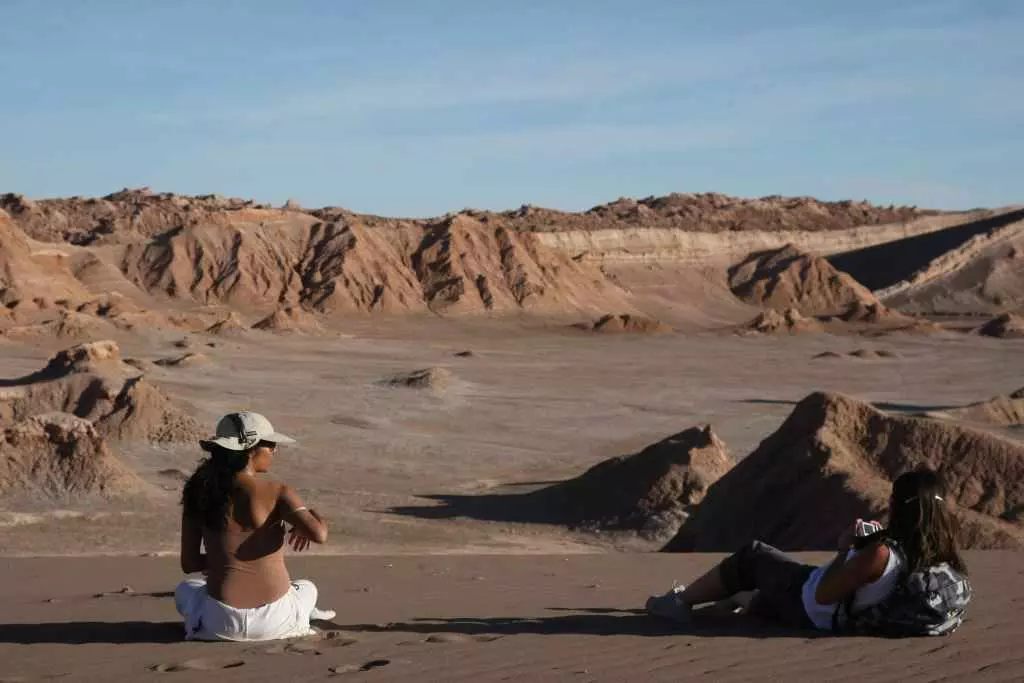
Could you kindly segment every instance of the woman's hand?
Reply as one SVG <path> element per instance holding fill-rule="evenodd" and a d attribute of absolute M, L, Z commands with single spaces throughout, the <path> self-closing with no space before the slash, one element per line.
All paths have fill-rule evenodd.
<path fill-rule="evenodd" d="M 856 534 L 857 527 L 863 520 L 858 518 L 850 527 L 841 534 L 837 543 L 837 549 L 840 551 L 848 550 L 852 547 Z"/>
<path fill-rule="evenodd" d="M 307 549 L 312 541 L 307 537 L 294 527 L 290 531 L 288 541 L 294 551 L 301 552 Z"/>

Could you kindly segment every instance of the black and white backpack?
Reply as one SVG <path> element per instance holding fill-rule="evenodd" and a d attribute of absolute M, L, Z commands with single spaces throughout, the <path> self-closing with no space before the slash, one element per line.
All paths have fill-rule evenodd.
<path fill-rule="evenodd" d="M 851 633 L 892 637 L 938 636 L 950 634 L 962 624 L 967 604 L 972 598 L 972 589 L 966 576 L 954 569 L 947 563 L 926 567 L 909 572 L 905 554 L 895 541 L 885 539 L 886 545 L 901 558 L 900 576 L 892 593 L 882 602 L 851 614 L 851 609 L 855 594 L 837 607 L 833 620 L 833 630 Z M 841 610 L 845 620 L 840 617 Z"/>

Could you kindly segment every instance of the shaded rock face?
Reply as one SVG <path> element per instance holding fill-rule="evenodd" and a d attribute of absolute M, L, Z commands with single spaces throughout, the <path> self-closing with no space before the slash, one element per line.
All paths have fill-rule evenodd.
<path fill-rule="evenodd" d="M 109 497 L 141 493 L 147 486 L 113 456 L 102 437 L 90 421 L 65 413 L 45 413 L 16 422 L 0 431 L 0 494 L 20 493 L 51 498 L 65 498 L 78 495 L 97 494 Z"/>
<path fill-rule="evenodd" d="M 581 328 L 603 333 L 658 334 L 673 332 L 672 327 L 656 319 L 640 315 L 622 314 L 616 315 L 606 314 L 589 325 L 585 324 L 577 325 Z"/>
<path fill-rule="evenodd" d="M 36 415 L 57 411 L 71 413 L 80 418 L 90 421 L 103 438 L 123 440 L 145 440 L 159 442 L 188 441 L 204 435 L 196 421 L 180 409 L 157 387 L 148 381 L 138 369 L 122 360 L 119 347 L 113 341 L 100 341 L 70 347 L 55 354 L 44 368 L 26 377 L 4 383 L 7 387 L 0 390 L 0 418 L 4 423 L 24 420 Z"/>
<path fill-rule="evenodd" d="M 809 316 L 837 314 L 853 304 L 878 304 L 877 300 L 872 293 L 848 275 L 834 268 L 826 259 L 803 253 L 791 244 L 781 249 L 752 254 L 745 260 L 729 269 L 729 286 L 736 297 L 750 304 L 775 310 L 792 309 Z"/>
<path fill-rule="evenodd" d="M 978 328 L 977 332 L 984 336 L 1006 339 L 1017 339 L 1024 338 L 1024 316 L 1007 313 L 994 318 Z"/>
<path fill-rule="evenodd" d="M 590 528 L 635 530 L 652 540 L 664 540 L 671 535 L 694 506 L 700 502 L 711 485 L 733 465 L 726 446 L 707 425 L 688 429 L 654 444 L 635 454 L 616 457 L 603 461 L 579 476 L 545 490 L 553 505 L 557 506 L 570 524 Z"/>
<path fill-rule="evenodd" d="M 961 522 L 963 546 L 977 548 L 1024 548 L 1024 529 L 1019 518 L 1024 500 L 1024 446 L 952 423 L 921 418 L 887 415 L 862 402 L 842 395 L 815 393 L 802 400 L 780 429 L 763 441 L 758 448 L 712 485 L 704 499 L 665 549 L 670 551 L 731 552 L 756 538 L 786 550 L 831 550 L 840 533 L 856 518 L 885 518 L 892 481 L 905 471 L 924 465 L 935 469 L 945 483 L 947 496 Z"/>

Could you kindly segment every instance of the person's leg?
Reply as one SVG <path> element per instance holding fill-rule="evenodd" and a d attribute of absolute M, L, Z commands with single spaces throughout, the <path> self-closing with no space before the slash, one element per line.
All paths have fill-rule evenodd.
<path fill-rule="evenodd" d="M 318 597 L 318 589 L 310 580 L 292 580 L 292 587 L 297 596 L 300 608 L 306 613 L 310 612 L 315 608 Z"/>
<path fill-rule="evenodd" d="M 689 621 L 691 608 L 695 605 L 722 600 L 743 592 L 758 591 L 759 602 L 765 592 L 769 593 L 783 585 L 787 587 L 793 583 L 798 573 L 805 577 L 809 567 L 790 558 L 771 546 L 759 541 L 753 541 L 704 574 L 689 586 L 673 588 L 669 593 L 648 600 L 647 607 L 650 612 L 680 621 Z"/>
<path fill-rule="evenodd" d="M 174 598 L 177 611 L 183 617 L 187 618 L 193 607 L 197 602 L 201 595 L 204 595 L 206 591 L 206 580 L 198 578 L 188 578 L 179 583 L 175 590 Z"/>

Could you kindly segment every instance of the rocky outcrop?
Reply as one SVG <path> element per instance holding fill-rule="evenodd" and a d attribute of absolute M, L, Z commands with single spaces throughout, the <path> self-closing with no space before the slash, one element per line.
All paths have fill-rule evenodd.
<path fill-rule="evenodd" d="M 11 424 L 0 431 L 0 494 L 26 494 L 34 498 L 64 498 L 96 493 L 108 497 L 136 494 L 146 490 L 146 485 L 111 453 L 102 437 L 90 421 L 65 413 L 45 413 Z"/>
<path fill-rule="evenodd" d="M 790 308 L 783 311 L 770 310 L 760 313 L 752 320 L 736 329 L 737 333 L 742 335 L 761 334 L 790 334 L 823 332 L 824 328 L 817 320 L 801 315 L 797 310 Z"/>
<path fill-rule="evenodd" d="M 709 487 L 733 465 L 726 445 L 714 433 L 709 425 L 688 429 L 649 446 L 635 454 L 619 456 L 599 463 L 582 474 L 546 490 L 546 494 L 557 503 L 571 526 L 598 529 L 632 530 L 651 540 L 663 541 L 672 536 L 686 517 L 704 497 Z"/>
<path fill-rule="evenodd" d="M 665 549 L 679 551 L 730 552 L 757 538 L 786 550 L 831 550 L 840 533 L 857 517 L 884 519 L 892 481 L 903 472 L 924 465 L 937 471 L 945 484 L 947 499 L 962 522 L 965 546 L 981 548 L 1024 548 L 1024 445 L 950 422 L 886 414 L 865 403 L 842 395 L 813 393 L 798 404 L 784 424 L 712 486 L 704 500 Z"/>
<path fill-rule="evenodd" d="M 878 305 L 877 299 L 865 288 L 848 275 L 833 268 L 826 259 L 804 253 L 791 244 L 779 250 L 755 253 L 729 269 L 729 284 L 734 295 L 752 305 L 776 310 L 793 309 L 804 315 L 828 315 L 837 313 L 853 305 Z"/>
<path fill-rule="evenodd" d="M 44 368 L 28 376 L 4 383 L 5 389 L 0 390 L 0 420 L 5 423 L 19 421 L 50 412 L 67 412 L 91 422 L 103 438 L 127 441 L 139 440 L 159 442 L 186 441 L 198 438 L 204 434 L 196 421 L 178 407 L 157 387 L 147 380 L 139 369 L 123 362 L 118 345 L 110 340 L 74 346 L 57 353 Z"/>

